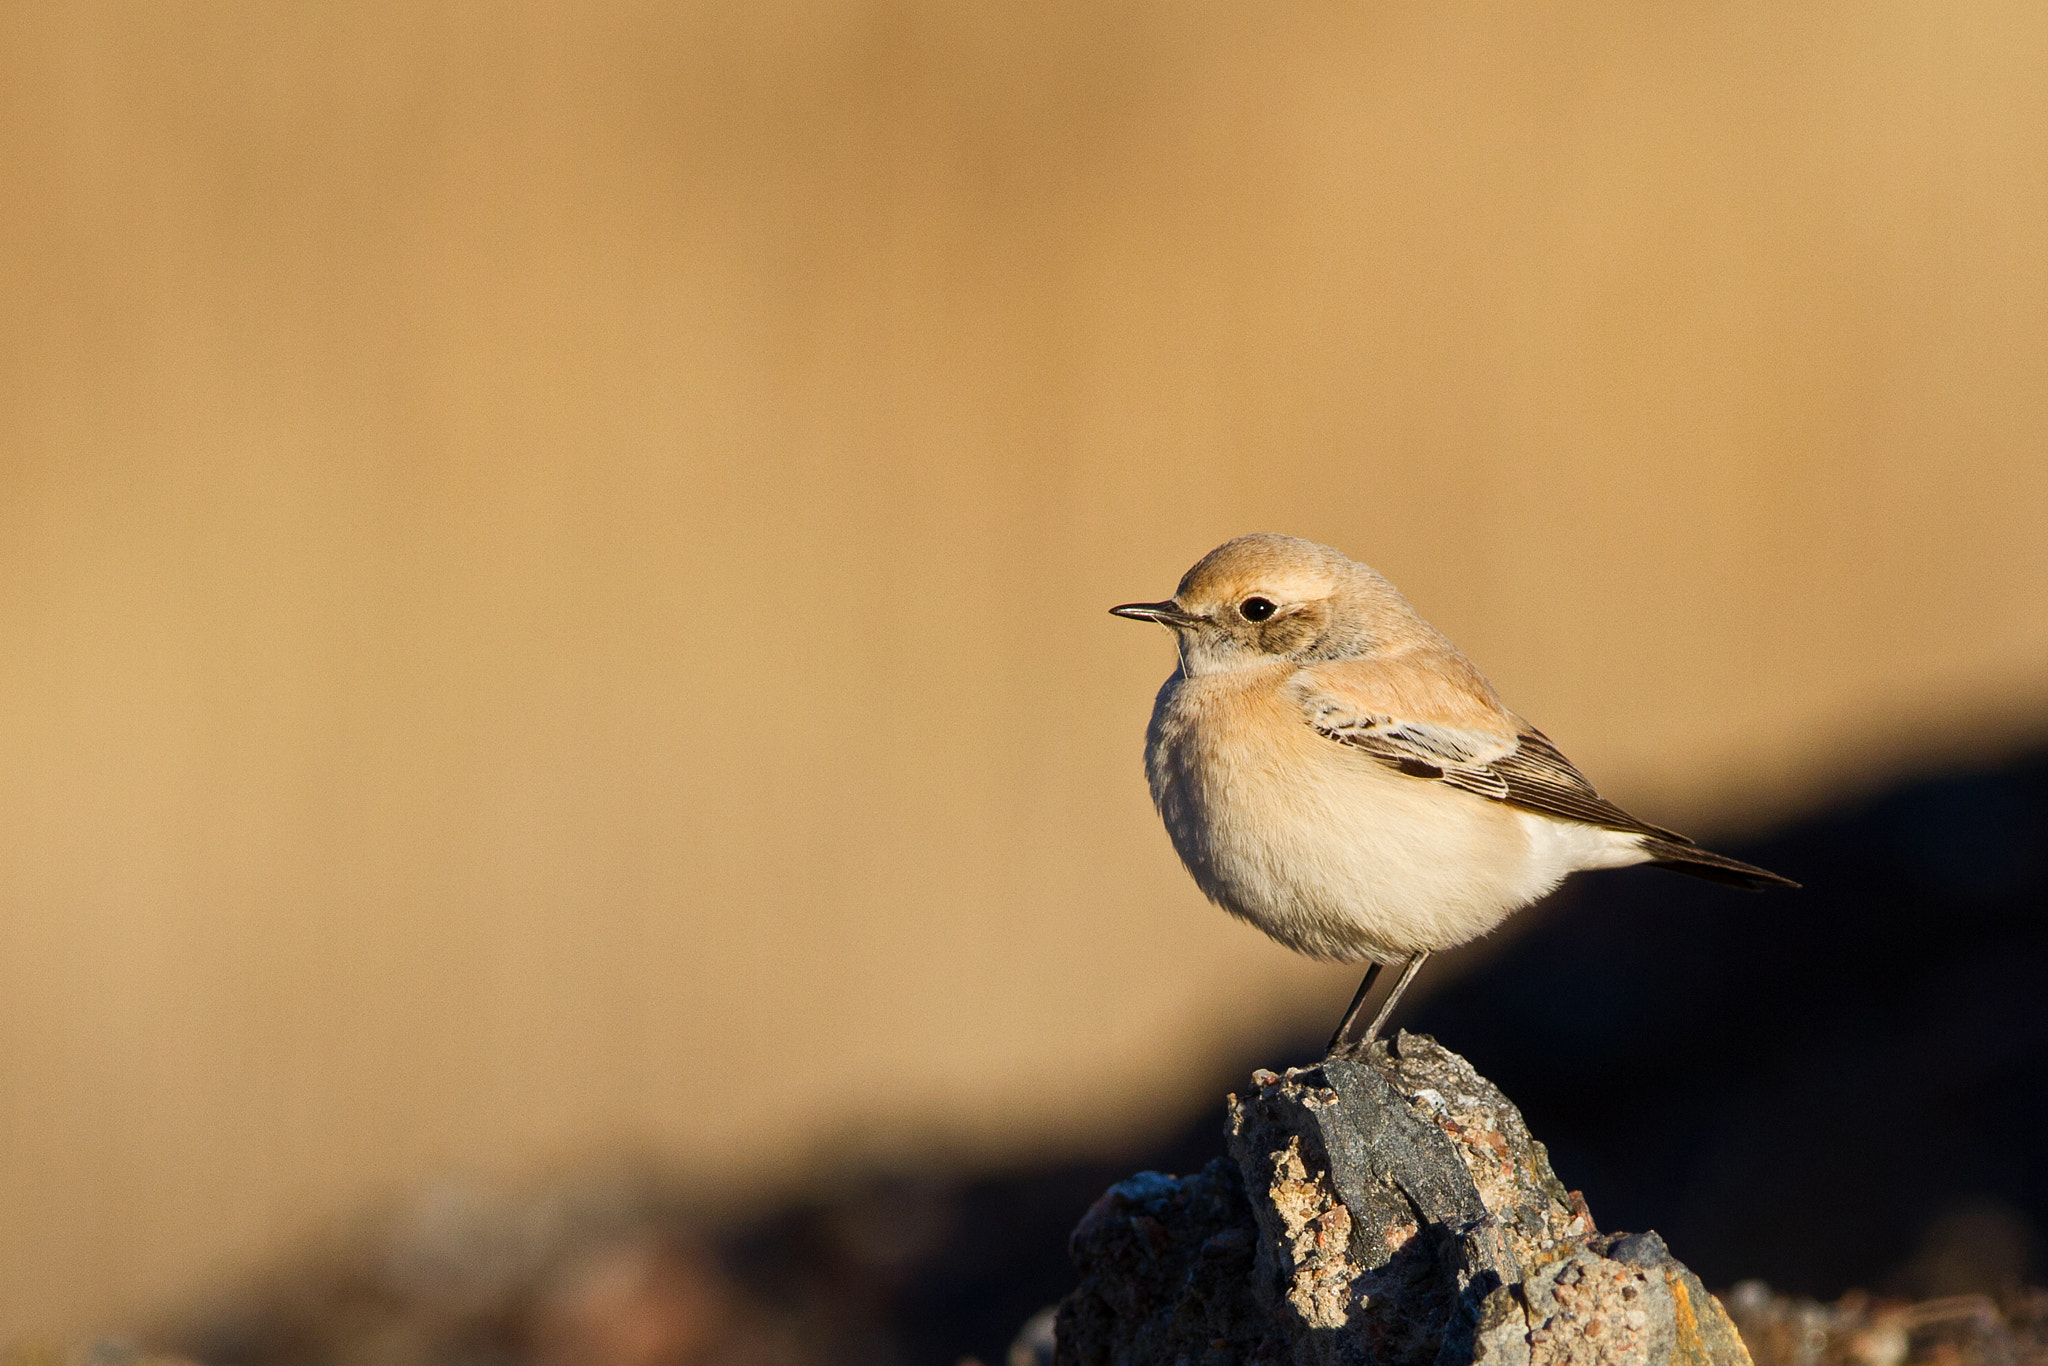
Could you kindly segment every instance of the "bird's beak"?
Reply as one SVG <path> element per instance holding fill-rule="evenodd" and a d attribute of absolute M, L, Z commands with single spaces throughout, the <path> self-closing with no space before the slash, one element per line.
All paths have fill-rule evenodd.
<path fill-rule="evenodd" d="M 1135 620 L 1157 622 L 1171 627 L 1184 626 L 1190 627 L 1200 624 L 1202 619 L 1184 612 L 1171 600 L 1153 603 L 1132 603 L 1116 606 L 1110 609 L 1111 614 Z"/>

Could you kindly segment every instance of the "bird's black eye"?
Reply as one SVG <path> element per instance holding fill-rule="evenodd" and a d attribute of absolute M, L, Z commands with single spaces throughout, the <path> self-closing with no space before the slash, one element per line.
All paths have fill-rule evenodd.
<path fill-rule="evenodd" d="M 1241 616 L 1248 621 L 1256 623 L 1265 621 L 1274 615 L 1277 610 L 1276 604 L 1266 598 L 1253 596 L 1240 603 L 1238 610 Z"/>

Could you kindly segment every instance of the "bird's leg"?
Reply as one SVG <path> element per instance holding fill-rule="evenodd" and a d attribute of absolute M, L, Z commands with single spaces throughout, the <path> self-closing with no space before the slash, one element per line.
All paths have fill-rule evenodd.
<path fill-rule="evenodd" d="M 1326 1056 L 1334 1054 L 1343 1045 L 1345 1037 L 1357 1018 L 1369 992 L 1381 970 L 1382 965 L 1376 962 L 1369 966 L 1355 995 L 1332 1036 L 1326 1051 Z"/>
<path fill-rule="evenodd" d="M 1429 950 L 1420 950 L 1413 955 L 1367 1030 L 1361 1046 L 1369 1046 L 1377 1037 L 1382 1027 L 1387 1023 L 1397 1001 L 1418 973 L 1423 963 L 1431 955 Z"/>

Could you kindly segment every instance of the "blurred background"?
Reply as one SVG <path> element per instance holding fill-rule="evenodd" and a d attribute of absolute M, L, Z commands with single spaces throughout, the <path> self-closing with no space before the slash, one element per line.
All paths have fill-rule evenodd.
<path fill-rule="evenodd" d="M 1385 572 L 1622 805 L 1802 877 L 1809 893 L 1748 899 L 1645 872 L 1591 883 L 1430 975 L 1416 1017 L 1516 1096 L 1606 1225 L 1656 1224 L 1712 1284 L 1756 1274 L 1818 1294 L 1905 1274 L 1945 1228 L 2009 1247 L 1993 1276 L 2027 1275 L 2044 1209 L 2036 1128 L 1979 1129 L 1930 1077 L 2018 1122 L 2042 1107 L 2048 600 L 2048 10 L 2013 0 L 1786 5 L 976 4 L 825 0 L 744 5 L 347 3 L 4 4 L 0 21 L 0 1342 L 63 1342 L 161 1318 L 284 1264 L 332 1267 L 362 1221 L 395 1209 L 428 1280 L 542 1205 L 579 1228 L 742 1230 L 570 1281 L 563 1323 L 660 1282 L 685 1317 L 720 1265 L 792 1268 L 870 1206 L 890 1212 L 854 1241 L 894 1315 L 1016 1317 L 1060 1292 L 1064 1229 L 1132 1162 L 1214 1150 L 1220 1093 L 1248 1069 L 1307 1057 L 1356 985 L 1208 909 L 1177 865 L 1143 791 L 1140 737 L 1170 644 L 1103 609 L 1164 594 L 1201 552 L 1248 529 L 1330 541 Z M 1827 1152 L 1884 1151 L 1829 1204 L 1790 1158 L 1848 1105 L 1858 1117 Z M 900 1295 L 944 1249 L 987 1282 L 913 1313 Z M 242 1334 L 184 1339 L 221 1360 L 288 1351 L 224 1310 Z M 1000 1352 L 983 1327 L 903 1359 Z"/>

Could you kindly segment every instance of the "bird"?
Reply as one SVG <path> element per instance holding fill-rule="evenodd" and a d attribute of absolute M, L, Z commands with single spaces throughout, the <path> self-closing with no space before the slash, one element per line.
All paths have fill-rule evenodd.
<path fill-rule="evenodd" d="M 1765 869 L 1708 850 L 1605 800 L 1550 739 L 1507 707 L 1476 667 L 1381 575 L 1333 548 L 1293 536 L 1257 532 L 1225 542 L 1188 569 L 1170 600 L 1115 605 L 1114 616 L 1165 625 L 1176 637 L 1179 663 L 1157 694 L 1146 736 L 1145 765 L 1151 796 L 1183 865 L 1209 900 L 1287 946 L 1319 960 L 1370 964 L 1327 1048 L 1342 1051 L 1381 969 L 1400 962 L 1402 972 L 1356 1046 L 1369 1048 L 1431 953 L 1472 940 L 1549 893 L 1573 872 L 1649 864 L 1748 890 L 1799 885 Z"/>

